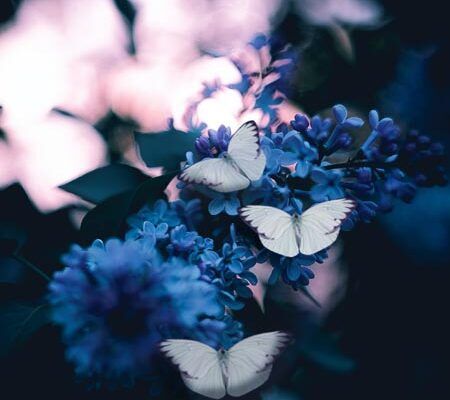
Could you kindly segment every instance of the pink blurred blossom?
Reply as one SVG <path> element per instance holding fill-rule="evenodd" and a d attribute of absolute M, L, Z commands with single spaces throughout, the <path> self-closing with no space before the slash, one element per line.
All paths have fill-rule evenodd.
<path fill-rule="evenodd" d="M 113 111 L 125 118 L 129 118 L 137 122 L 141 130 L 160 131 L 167 128 L 167 122 L 172 114 L 171 108 L 172 98 L 177 88 L 177 78 L 180 72 L 174 67 L 152 64 L 140 63 L 131 58 L 118 67 L 108 75 L 106 92 L 108 101 Z"/>
<path fill-rule="evenodd" d="M 78 198 L 58 188 L 58 186 L 104 164 L 106 151 L 104 142 L 98 133 L 87 123 L 56 113 L 52 113 L 39 119 L 8 123 L 3 125 L 8 138 L 8 156 L 14 161 L 15 173 L 15 179 L 19 182 L 38 208 L 44 212 L 49 212 L 69 204 L 80 201 Z"/>
<path fill-rule="evenodd" d="M 379 23 L 382 16 L 382 10 L 378 3 L 372 0 L 295 0 L 294 3 L 298 12 L 304 16 L 311 24 L 318 25 L 331 25 L 336 23 L 341 24 L 363 26 L 371 26 Z"/>

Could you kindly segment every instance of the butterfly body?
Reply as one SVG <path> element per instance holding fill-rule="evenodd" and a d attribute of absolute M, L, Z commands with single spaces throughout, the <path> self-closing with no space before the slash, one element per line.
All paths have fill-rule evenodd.
<path fill-rule="evenodd" d="M 232 136 L 229 143 L 227 151 L 222 153 L 216 158 L 205 158 L 182 171 L 179 178 L 188 183 L 193 183 L 205 185 L 216 191 L 226 193 L 244 189 L 261 177 L 265 167 L 266 161 L 264 153 L 260 149 L 258 129 L 256 125 L 253 121 L 249 121 L 241 126 Z"/>
<path fill-rule="evenodd" d="M 213 399 L 219 399 L 228 394 L 235 397 L 241 396 L 255 389 L 265 383 L 270 375 L 275 358 L 289 341 L 290 336 L 282 332 L 268 332 L 247 338 L 236 344 L 228 350 L 222 349 L 218 351 L 204 344 L 189 340 L 167 340 L 161 343 L 161 351 L 167 355 L 180 370 L 183 381 L 190 390 Z"/>

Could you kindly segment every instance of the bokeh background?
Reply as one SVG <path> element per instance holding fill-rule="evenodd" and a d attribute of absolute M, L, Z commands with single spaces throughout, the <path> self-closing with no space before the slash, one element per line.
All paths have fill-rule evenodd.
<path fill-rule="evenodd" d="M 59 259 L 73 241 L 77 243 L 79 222 L 90 206 L 57 186 L 112 161 L 122 161 L 150 173 L 138 158 L 132 142 L 133 130 L 163 131 L 170 117 L 178 129 L 189 129 L 187 116 L 215 128 L 222 123 L 234 128 L 247 119 L 262 118 L 256 113 L 238 114 L 245 100 L 230 89 L 201 104 L 191 116 L 190 105 L 205 82 L 234 83 L 239 75 L 229 58 L 245 56 L 247 42 L 261 32 L 292 44 L 298 55 L 283 112 L 288 120 L 299 110 L 309 115 L 328 112 L 331 105 L 343 102 L 355 115 L 365 115 L 372 107 L 393 118 L 405 129 L 417 129 L 450 146 L 450 31 L 445 11 L 437 0 L 427 2 L 352 0 L 7 0 L 1 2 L 0 54 L 0 232 L 14 230 L 24 243 L 23 256 L 49 273 L 59 268 Z M 319 309 L 303 296 L 282 287 L 256 289 L 259 300 L 263 299 L 265 315 L 256 302 L 242 318 L 249 328 L 294 329 L 305 340 L 315 342 L 299 359 L 287 360 L 275 370 L 272 384 L 258 397 L 271 400 L 320 399 L 336 396 L 352 399 L 438 399 L 450 396 L 448 345 L 449 331 L 447 306 L 450 302 L 450 191 L 449 187 L 422 190 L 410 205 L 400 204 L 373 224 L 360 226 L 333 249 L 331 259 L 316 268 L 317 276 L 310 289 L 323 305 Z M 112 392 L 106 389 L 90 390 L 74 376 L 55 328 L 46 326 L 21 347 L 1 359 L 0 375 L 2 399 L 21 399 L 36 395 L 52 399 L 148 398 L 150 394 L 142 387 Z M 44 289 L 32 273 L 19 285 L 1 283 L 1 300 L 34 297 Z"/>

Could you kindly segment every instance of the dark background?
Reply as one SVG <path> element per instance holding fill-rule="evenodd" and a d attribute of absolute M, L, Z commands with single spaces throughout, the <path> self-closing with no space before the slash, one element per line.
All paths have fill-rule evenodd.
<path fill-rule="evenodd" d="M 356 368 L 347 372 L 322 367 L 316 363 L 300 358 L 296 362 L 303 363 L 300 373 L 288 365 L 285 370 L 274 377 L 280 386 L 296 392 L 304 399 L 323 399 L 337 396 L 348 399 L 450 399 L 449 323 L 450 285 L 450 193 L 448 188 L 425 189 L 411 205 L 398 204 L 394 212 L 369 225 L 362 225 L 345 237 L 344 259 L 349 269 L 350 282 L 345 299 L 327 319 L 324 330 L 328 332 L 338 332 L 340 350 L 354 361 Z M 337 50 L 328 30 L 316 28 L 299 28 L 295 16 L 289 14 L 277 31 L 292 42 L 300 46 L 307 35 L 312 41 L 302 54 L 290 97 L 309 114 L 317 113 L 338 102 L 346 105 L 356 112 L 365 113 L 373 107 L 379 108 L 382 115 L 391 115 L 406 129 L 414 127 L 450 146 L 450 40 L 448 14 L 439 1 L 416 2 L 394 0 L 382 2 L 389 20 L 384 25 L 372 30 L 352 30 L 351 36 L 354 44 L 354 61 L 349 61 Z M 2 361 L 0 369 L 0 397 L 4 399 L 24 399 L 34 395 L 47 399 L 149 398 L 147 390 L 139 385 L 131 391 L 86 391 L 73 375 L 71 366 L 64 362 L 64 352 L 57 329 L 47 326 Z M 18 184 L 0 191 L 0 223 L 2 227 L 15 227 L 27 236 L 22 255 L 49 273 L 58 265 L 59 257 L 79 237 L 69 221 L 67 208 L 45 216 L 36 211 Z M 291 311 L 271 302 L 269 298 L 267 306 L 268 321 L 252 306 L 243 318 L 254 324 L 258 321 L 265 326 L 278 328 L 292 324 Z M 0 287 L 2 301 L 17 298 L 32 298 L 45 290 L 45 283 L 31 275 L 25 283 L 14 287 L 6 285 Z M 12 17 L 19 1 L 2 1 L 1 6 L 1 22 Z M 133 16 L 132 9 L 126 1 L 116 0 L 117 4 L 131 21 Z M 287 374 L 300 374 L 294 379 Z"/>

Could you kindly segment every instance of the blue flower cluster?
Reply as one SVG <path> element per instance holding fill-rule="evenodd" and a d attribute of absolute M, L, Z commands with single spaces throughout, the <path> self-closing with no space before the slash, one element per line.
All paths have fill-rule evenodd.
<path fill-rule="evenodd" d="M 365 123 L 361 118 L 349 116 L 346 108 L 340 104 L 333 107 L 333 119 L 315 116 L 310 119 L 298 113 L 288 125 L 277 125 L 272 132 L 266 131 L 259 141 L 266 156 L 266 166 L 262 177 L 242 191 L 224 194 L 202 187 L 197 187 L 197 197 L 207 197 L 210 219 L 223 218 L 224 213 L 232 218 L 238 214 L 238 207 L 250 204 L 262 204 L 301 214 L 304 207 L 315 203 L 347 197 L 355 201 L 356 207 L 342 225 L 344 230 L 352 229 L 358 221 L 370 222 L 378 211 L 390 211 L 396 198 L 410 203 L 419 187 L 446 184 L 443 164 L 444 152 L 442 145 L 432 142 L 429 137 L 412 132 L 404 136 L 391 118 L 380 119 L 375 109 L 369 113 L 370 134 L 364 140 L 362 127 Z M 232 219 L 244 234 L 242 242 L 248 252 L 246 258 L 254 263 L 251 250 L 255 248 L 259 251 L 256 256 L 258 262 L 270 261 L 273 269 L 269 282 L 274 283 L 280 277 L 295 289 L 308 284 L 315 275 L 309 267 L 316 262 L 323 262 L 328 252 L 323 251 L 310 256 L 301 255 L 291 258 L 283 257 L 262 248 L 257 236 L 248 231 L 238 219 Z M 210 130 L 208 135 L 198 138 L 196 145 L 197 155 L 189 155 L 190 160 L 221 156 L 227 149 L 231 136 L 229 129 L 223 126 L 216 131 Z M 241 269 L 233 266 L 232 261 L 228 271 L 238 273 Z M 222 258 L 226 255 L 231 247 L 227 244 L 222 250 Z M 245 297 L 246 288 L 234 290 Z M 191 189 L 189 185 L 182 188 L 181 193 L 183 199 L 184 192 Z M 363 143 L 358 148 L 354 142 Z"/>
<path fill-rule="evenodd" d="M 223 252 L 215 253 L 211 239 L 201 237 L 194 231 L 189 231 L 183 221 L 192 221 L 198 205 L 198 200 L 169 203 L 159 199 L 153 207 L 146 207 L 129 218 L 130 229 L 125 240 L 111 239 L 104 243 L 97 239 L 87 250 L 75 245 L 62 259 L 66 268 L 55 274 L 50 286 L 49 300 L 53 307 L 53 320 L 62 327 L 63 336 L 67 346 L 67 358 L 75 364 L 77 372 L 84 376 L 112 380 L 134 377 L 151 371 L 157 352 L 157 344 L 166 338 L 191 338 L 216 347 L 229 347 L 242 338 L 242 325 L 226 314 L 224 305 L 235 309 L 244 306 L 236 299 L 237 293 L 249 298 L 246 276 L 254 283 L 256 279 L 247 269 L 255 263 L 248 262 L 248 254 L 236 245 L 224 245 Z"/>

